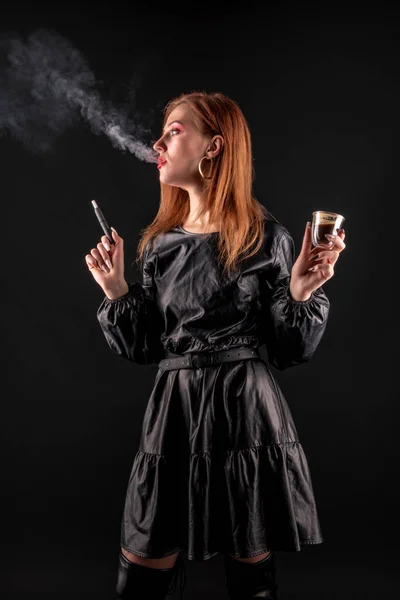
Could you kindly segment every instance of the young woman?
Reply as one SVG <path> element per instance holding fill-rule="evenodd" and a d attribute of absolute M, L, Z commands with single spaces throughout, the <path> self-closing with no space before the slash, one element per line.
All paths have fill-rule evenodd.
<path fill-rule="evenodd" d="M 345 246 L 343 229 L 325 249 L 312 247 L 309 222 L 305 229 L 301 250 L 295 261 L 293 240 L 287 228 L 271 216 L 252 194 L 253 174 L 251 140 L 248 126 L 239 105 L 221 93 L 192 92 L 172 100 L 165 108 L 162 135 L 153 146 L 157 155 L 162 199 L 153 222 L 142 232 L 137 254 L 142 266 L 142 282 L 129 283 L 124 278 L 124 239 L 113 229 L 114 245 L 110 246 L 105 235 L 85 258 L 89 270 L 106 295 L 96 314 L 110 349 L 136 364 L 160 364 L 144 416 L 140 444 L 129 479 L 121 528 L 117 597 L 164 599 L 182 562 L 180 550 L 187 549 L 189 560 L 205 560 L 223 552 L 228 593 L 231 599 L 277 599 L 274 551 L 300 551 L 302 546 L 323 542 L 308 465 L 287 403 L 269 367 L 283 369 L 311 360 L 328 322 L 329 302 L 321 285 L 333 276 L 335 263 Z M 269 365 L 260 357 L 259 347 L 265 344 Z"/>

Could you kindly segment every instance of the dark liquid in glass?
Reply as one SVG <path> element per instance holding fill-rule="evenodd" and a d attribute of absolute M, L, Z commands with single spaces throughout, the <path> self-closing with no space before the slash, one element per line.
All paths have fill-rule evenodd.
<path fill-rule="evenodd" d="M 313 239 L 313 245 L 329 245 L 329 240 L 325 236 L 326 234 L 337 235 L 337 228 L 335 222 L 329 223 L 323 222 L 325 223 L 320 223 L 314 226 Z"/>

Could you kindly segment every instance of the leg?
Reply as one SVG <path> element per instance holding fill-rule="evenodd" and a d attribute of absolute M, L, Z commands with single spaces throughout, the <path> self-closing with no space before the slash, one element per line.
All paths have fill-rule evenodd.
<path fill-rule="evenodd" d="M 125 558 L 132 563 L 136 563 L 146 567 L 163 569 L 170 568 L 174 567 L 179 554 L 178 552 L 165 558 L 159 559 L 144 558 L 127 551 L 123 548 L 120 549 Z"/>
<path fill-rule="evenodd" d="M 252 557 L 245 558 L 241 558 L 233 557 L 231 554 L 230 556 L 236 560 L 247 563 L 254 563 L 260 561 L 264 559 L 271 554 L 271 551 L 263 554 Z"/>
<path fill-rule="evenodd" d="M 237 559 L 229 554 L 224 554 L 225 575 L 228 593 L 230 600 L 249 600 L 257 598 L 262 598 L 266 600 L 277 600 L 277 586 L 275 580 L 275 571 L 274 552 L 270 551 L 260 555 L 248 558 L 241 558 Z"/>
<path fill-rule="evenodd" d="M 159 559 L 155 559 L 143 558 L 121 548 L 119 555 L 118 574 L 116 589 L 117 599 L 124 600 L 135 600 L 141 598 L 146 598 L 153 600 L 164 600 L 172 585 L 176 585 L 176 579 L 180 563 L 177 564 L 179 552 L 165 558 Z"/>

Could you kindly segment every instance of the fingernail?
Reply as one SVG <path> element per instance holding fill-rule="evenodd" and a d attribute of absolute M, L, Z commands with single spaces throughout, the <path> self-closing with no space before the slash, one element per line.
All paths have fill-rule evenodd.
<path fill-rule="evenodd" d="M 307 228 L 310 228 L 311 227 L 311 223 L 309 220 L 307 223 Z"/>
<path fill-rule="evenodd" d="M 106 267 L 104 266 L 106 265 L 102 265 L 102 267 L 100 268 L 102 268 L 104 272 L 108 274 L 108 271 Z"/>
<path fill-rule="evenodd" d="M 110 260 L 108 259 L 105 261 L 107 265 L 110 270 L 112 269 L 112 264 Z"/>
<path fill-rule="evenodd" d="M 110 251 L 110 247 L 106 241 L 104 244 L 103 244 L 107 251 Z"/>
<path fill-rule="evenodd" d="M 310 271 L 315 271 L 316 269 L 316 267 L 314 266 L 312 267 L 311 267 L 307 270 Z"/>
<path fill-rule="evenodd" d="M 111 228 L 116 234 L 117 232 L 117 236 L 118 235 L 117 231 L 112 227 Z"/>

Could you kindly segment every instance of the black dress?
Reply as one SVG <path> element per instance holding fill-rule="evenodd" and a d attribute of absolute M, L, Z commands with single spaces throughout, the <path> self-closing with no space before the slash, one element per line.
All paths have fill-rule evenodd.
<path fill-rule="evenodd" d="M 163 558 L 184 548 L 190 560 L 206 560 L 223 551 L 238 557 L 255 556 L 269 550 L 300 551 L 301 546 L 323 542 L 308 465 L 287 403 L 270 369 L 270 365 L 279 370 L 308 361 L 316 349 L 326 327 L 330 303 L 321 287 L 308 300 L 300 303 L 291 298 L 288 287 L 295 251 L 293 239 L 282 224 L 266 219 L 262 249 L 239 266 L 237 273 L 222 277 L 222 267 L 216 262 L 218 233 L 195 234 L 178 227 L 157 237 L 145 254 L 142 283 L 129 282 L 129 293 L 114 301 L 105 297 L 97 311 L 97 318 L 110 348 L 119 355 L 138 364 L 158 363 L 169 352 L 180 354 L 248 346 L 254 348 L 265 344 L 269 365 L 260 357 L 191 369 L 165 370 L 159 367 L 143 419 L 139 449 L 135 456 L 127 487 L 125 506 L 121 526 L 121 547 L 142 557 Z"/>

